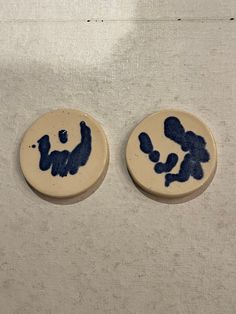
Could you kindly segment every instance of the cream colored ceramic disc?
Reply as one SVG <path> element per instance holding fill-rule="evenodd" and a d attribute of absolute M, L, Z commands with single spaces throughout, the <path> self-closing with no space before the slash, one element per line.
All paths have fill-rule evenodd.
<path fill-rule="evenodd" d="M 150 195 L 163 198 L 182 198 L 201 190 L 205 188 L 211 181 L 215 173 L 217 161 L 217 155 L 215 142 L 211 133 L 207 126 L 195 116 L 189 113 L 175 110 L 165 110 L 153 114 L 141 121 L 133 131 L 128 141 L 126 152 L 126 157 L 128 169 L 133 179 L 138 186 Z"/>
<path fill-rule="evenodd" d="M 61 109 L 47 113 L 38 119 L 26 132 L 23 138 L 20 149 L 20 162 L 23 174 L 30 185 L 42 194 L 52 197 L 61 198 L 65 198 L 72 197 L 84 194 L 95 187 L 104 175 L 107 168 L 109 156 L 108 146 L 105 134 L 100 125 L 90 116 L 77 110 L 67 109 Z"/>

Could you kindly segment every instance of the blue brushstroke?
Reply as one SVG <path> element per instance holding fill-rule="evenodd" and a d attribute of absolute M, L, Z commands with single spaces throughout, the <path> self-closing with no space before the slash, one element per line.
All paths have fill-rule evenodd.
<path fill-rule="evenodd" d="M 67 143 L 68 139 L 68 135 L 66 130 L 60 130 L 58 133 L 58 135 L 60 142 L 64 144 L 65 143 Z"/>
<path fill-rule="evenodd" d="M 167 156 L 167 159 L 165 163 L 159 162 L 155 165 L 154 170 L 158 173 L 160 174 L 164 172 L 170 172 L 176 165 L 178 161 L 178 156 L 174 153 L 172 153 Z"/>
<path fill-rule="evenodd" d="M 178 161 L 178 157 L 177 155 L 173 153 L 168 155 L 166 162 L 167 163 L 162 163 L 158 162 L 160 158 L 160 154 L 158 150 L 153 150 L 153 145 L 151 140 L 148 134 L 144 132 L 143 132 L 139 134 L 140 147 L 141 151 L 146 154 L 148 154 L 150 161 L 151 161 L 157 164 L 154 166 L 154 170 L 158 173 L 168 172 L 172 170 L 174 168 Z"/>
<path fill-rule="evenodd" d="M 140 148 L 144 153 L 148 154 L 152 153 L 153 149 L 152 141 L 151 140 L 147 133 L 143 132 L 141 134 L 140 132 L 139 138 L 140 144 Z"/>
<path fill-rule="evenodd" d="M 59 176 L 63 177 L 68 175 L 68 173 L 72 175 L 76 174 L 81 166 L 84 166 L 87 162 L 91 153 L 92 147 L 92 143 L 91 130 L 83 120 L 80 124 L 81 142 L 70 152 L 66 150 L 60 151 L 55 150 L 50 153 L 51 146 L 49 136 L 45 135 L 38 140 L 38 148 L 40 153 L 40 157 L 39 166 L 42 171 L 48 171 L 51 167 L 51 174 L 54 176 L 60 175 Z M 67 142 L 67 133 L 64 129 L 59 132 L 59 138 L 62 143 L 65 143 L 65 139 Z"/>
<path fill-rule="evenodd" d="M 172 140 L 180 145 L 183 151 L 188 152 L 185 156 L 180 166 L 179 174 L 167 174 L 165 178 L 165 185 L 168 186 L 174 181 L 183 182 L 187 181 L 191 176 L 197 180 L 201 180 L 203 178 L 204 174 L 201 163 L 205 163 L 209 161 L 210 157 L 209 152 L 205 149 L 206 143 L 205 139 L 202 136 L 198 135 L 191 131 L 184 132 L 185 130 L 179 119 L 171 116 L 166 119 L 164 123 L 164 130 L 165 136 Z"/>
<path fill-rule="evenodd" d="M 153 162 L 158 162 L 160 157 L 160 155 L 159 151 L 153 150 L 155 151 L 152 151 L 149 155 L 149 159 Z"/>

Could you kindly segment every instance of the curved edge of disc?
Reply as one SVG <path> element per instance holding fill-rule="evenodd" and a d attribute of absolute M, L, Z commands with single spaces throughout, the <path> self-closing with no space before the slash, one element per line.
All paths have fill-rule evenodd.
<path fill-rule="evenodd" d="M 150 193 L 143 189 L 136 183 L 131 175 L 130 175 L 132 180 L 133 180 L 135 186 L 142 194 L 151 199 L 158 202 L 168 204 L 179 204 L 183 203 L 188 202 L 196 198 L 205 192 L 205 191 L 209 186 L 213 180 L 216 172 L 217 166 L 216 166 L 214 171 L 207 182 L 208 183 L 206 183 L 195 191 L 191 193 L 184 196 L 174 197 L 167 197 L 169 198 L 159 195 L 155 195 Z M 127 167 L 128 171 L 129 173 L 129 169 Z"/>
<path fill-rule="evenodd" d="M 108 152 L 108 156 L 105 168 L 101 175 L 96 182 L 91 188 L 89 188 L 84 192 L 80 194 L 70 197 L 54 197 L 41 193 L 35 189 L 29 184 L 27 180 L 26 181 L 28 185 L 33 191 L 35 194 L 44 200 L 51 203 L 59 205 L 71 205 L 82 201 L 89 197 L 99 189 L 99 188 L 102 184 L 106 176 L 109 166 L 109 150 Z"/>

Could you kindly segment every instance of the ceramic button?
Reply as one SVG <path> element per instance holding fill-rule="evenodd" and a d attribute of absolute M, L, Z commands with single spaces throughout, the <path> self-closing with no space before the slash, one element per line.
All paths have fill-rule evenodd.
<path fill-rule="evenodd" d="M 126 153 L 126 159 L 129 172 L 135 183 L 145 192 L 150 195 L 164 200 L 177 199 L 192 196 L 199 193 L 205 189 L 211 181 L 215 173 L 217 162 L 217 155 L 215 142 L 211 132 L 205 124 L 195 116 L 189 113 L 176 110 L 165 110 L 153 114 L 147 117 L 137 125 L 131 134 L 127 144 Z"/>
<path fill-rule="evenodd" d="M 69 109 L 61 109 L 47 113 L 34 122 L 32 126 L 27 130 L 23 138 L 20 149 L 20 162 L 22 171 L 28 183 L 36 190 L 44 195 L 55 198 L 68 198 L 82 195 L 95 189 L 105 174 L 108 166 L 109 154 L 108 146 L 105 134 L 99 123 L 90 116 L 77 110 Z"/>

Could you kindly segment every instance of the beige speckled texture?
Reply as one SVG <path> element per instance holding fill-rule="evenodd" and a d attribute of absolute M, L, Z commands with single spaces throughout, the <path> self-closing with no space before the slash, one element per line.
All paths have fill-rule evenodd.
<path fill-rule="evenodd" d="M 34 1 L 1 0 L 0 48 L 0 129 L 1 135 L 0 156 L 0 314 L 236 314 L 236 308 L 236 193 L 236 123 L 236 22 L 229 19 L 236 16 L 236 4 L 234 0 L 184 1 L 135 1 L 71 1 L 70 5 L 65 1 L 54 0 Z M 218 151 L 218 167 L 216 175 L 210 187 L 199 197 L 187 203 L 176 205 L 169 205 L 156 202 L 146 197 L 135 188 L 126 170 L 124 154 L 127 138 L 134 126 L 148 114 L 171 106 L 197 114 L 211 129 L 216 139 Z M 18 155 L 19 143 L 26 128 L 39 116 L 49 110 L 66 106 L 90 113 L 103 125 L 110 144 L 111 160 L 107 175 L 101 187 L 90 197 L 79 203 L 65 206 L 49 203 L 38 197 L 24 181 L 19 169 Z"/>

